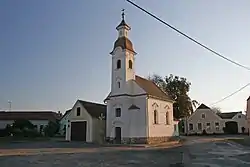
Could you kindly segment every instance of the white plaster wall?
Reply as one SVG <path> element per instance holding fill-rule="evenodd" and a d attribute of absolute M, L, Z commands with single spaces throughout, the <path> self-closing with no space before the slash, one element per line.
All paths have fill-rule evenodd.
<path fill-rule="evenodd" d="M 106 136 L 109 137 L 115 137 L 115 127 L 121 127 L 122 129 L 122 137 L 146 137 L 147 135 L 147 129 L 146 108 L 146 95 L 139 97 L 113 97 L 112 99 L 108 101 L 107 106 L 107 111 Z M 121 109 L 121 117 L 115 117 L 115 108 L 117 108 L 118 107 L 122 108 Z M 128 110 L 128 108 L 133 104 L 140 108 L 140 110 Z"/>
<path fill-rule="evenodd" d="M 131 81 L 135 79 L 135 58 L 133 54 L 133 53 L 130 52 L 125 50 L 122 50 L 121 47 L 117 47 L 119 48 L 116 48 L 113 55 L 112 56 L 112 64 L 111 73 L 112 77 L 111 82 L 111 95 L 124 94 L 128 93 L 134 89 L 133 87 L 131 88 L 135 84 Z M 117 61 L 120 60 L 121 60 L 121 68 L 119 69 L 117 69 Z M 131 60 L 133 64 L 133 68 L 131 69 L 129 69 L 129 60 Z M 120 89 L 118 86 L 118 82 L 120 82 Z"/>
<path fill-rule="evenodd" d="M 238 124 L 238 132 L 241 133 L 242 133 L 242 127 L 245 127 L 245 132 L 246 134 L 247 130 L 248 127 L 246 115 L 242 114 L 243 113 L 238 113 L 238 114 L 234 116 L 232 120 L 237 122 Z M 237 117 L 240 115 L 241 118 Z"/>
<path fill-rule="evenodd" d="M 207 133 L 224 133 L 223 128 L 225 125 L 224 121 L 216 114 L 210 109 L 197 109 L 188 119 L 188 126 L 187 131 L 188 129 L 188 134 L 202 133 L 203 129 L 205 129 Z M 216 128 L 215 123 L 218 122 L 219 124 L 219 130 L 216 130 Z M 198 128 L 198 123 L 200 123 L 202 124 L 202 128 L 200 131 Z M 191 122 L 193 125 L 193 130 L 190 130 L 189 125 Z M 207 127 L 206 123 L 210 123 L 210 127 L 208 130 Z M 202 114 L 205 114 L 205 118 L 202 118 Z"/>
<path fill-rule="evenodd" d="M 150 98 L 149 97 L 147 107 L 148 105 L 148 119 L 149 133 L 149 137 L 154 137 L 169 136 L 173 136 L 174 134 L 174 129 L 173 110 L 173 104 L 170 102 L 165 101 L 152 98 Z M 154 110 L 157 110 L 158 112 L 158 124 L 154 124 Z M 169 112 L 169 122 L 168 126 L 166 123 L 166 119 L 165 118 L 166 112 Z M 168 104 L 169 108 L 165 108 Z"/>
<path fill-rule="evenodd" d="M 247 122 L 247 131 L 250 132 L 250 100 L 247 100 L 247 107 L 245 108 L 247 108 L 246 112 Z M 250 133 L 249 134 L 250 136 Z"/>
<path fill-rule="evenodd" d="M 11 120 L 0 120 L 0 129 L 6 129 L 4 128 L 8 125 L 6 124 L 11 124 L 15 121 Z"/>
<path fill-rule="evenodd" d="M 92 118 L 88 113 L 84 107 L 77 101 L 76 103 L 69 114 L 68 117 L 69 122 L 67 123 L 66 130 L 66 135 L 65 137 L 67 141 L 70 141 L 71 139 L 71 122 L 83 121 L 87 121 L 86 136 L 86 142 L 90 142 L 94 141 L 92 139 L 93 133 Z M 77 107 L 80 107 L 81 109 L 81 111 L 80 116 L 77 116 Z"/>
<path fill-rule="evenodd" d="M 59 132 L 62 136 L 64 132 L 64 126 L 66 126 L 67 128 L 68 118 L 67 119 L 68 115 L 67 115 L 62 119 L 60 121 L 60 128 Z"/>

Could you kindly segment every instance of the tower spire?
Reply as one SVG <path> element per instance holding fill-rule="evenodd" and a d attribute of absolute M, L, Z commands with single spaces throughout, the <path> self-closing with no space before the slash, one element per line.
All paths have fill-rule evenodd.
<path fill-rule="evenodd" d="M 125 9 L 122 9 L 122 20 L 126 19 L 125 18 Z"/>

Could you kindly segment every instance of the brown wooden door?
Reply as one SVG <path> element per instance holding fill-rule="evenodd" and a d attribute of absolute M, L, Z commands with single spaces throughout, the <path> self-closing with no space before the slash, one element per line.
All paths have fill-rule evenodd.
<path fill-rule="evenodd" d="M 116 143 L 120 144 L 121 142 L 121 127 L 116 127 L 115 130 L 115 143 Z"/>
<path fill-rule="evenodd" d="M 87 123 L 86 121 L 83 121 L 79 122 L 71 122 L 71 140 L 74 141 L 86 141 L 86 135 Z"/>

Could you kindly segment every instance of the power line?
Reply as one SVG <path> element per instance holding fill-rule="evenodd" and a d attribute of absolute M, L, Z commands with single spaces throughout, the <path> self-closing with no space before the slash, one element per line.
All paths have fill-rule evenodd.
<path fill-rule="evenodd" d="M 221 102 L 227 99 L 236 94 L 250 85 L 250 83 L 247 84 L 236 91 L 227 96 L 216 102 L 211 104 L 210 106 L 212 106 Z"/>
<path fill-rule="evenodd" d="M 155 15 L 141 7 L 130 0 L 126 0 L 126 1 L 134 6 L 139 9 L 151 16 L 165 25 L 169 27 L 180 34 L 187 38 L 193 42 L 204 48 L 209 51 L 213 53 L 221 58 L 223 58 L 223 59 L 232 63 L 238 66 L 250 71 L 250 67 L 245 66 L 239 63 L 228 58 L 217 52 L 205 45 L 195 39 L 184 33 L 179 30 L 173 26 L 164 21 Z"/>

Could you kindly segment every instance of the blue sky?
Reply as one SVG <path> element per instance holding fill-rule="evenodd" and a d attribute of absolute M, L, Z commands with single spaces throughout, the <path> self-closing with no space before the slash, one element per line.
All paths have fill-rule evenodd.
<path fill-rule="evenodd" d="M 208 105 L 220 99 L 250 82 L 250 72 L 227 62 L 198 46 L 122 0 L 107 0 L 103 1 L 97 0 L 88 1 L 78 0 L 71 1 L 65 0 L 48 0 L 40 1 L 24 0 L 20 1 L 16 0 L 1 0 L 0 5 L 0 109 L 8 109 L 8 100 L 12 101 L 12 110 L 59 110 L 63 112 L 72 106 L 77 99 L 101 102 L 110 91 L 111 59 L 109 54 L 117 37 L 116 27 L 119 23 L 121 18 L 120 14 L 122 8 L 126 8 L 126 21 L 132 28 L 129 35 L 137 53 L 136 60 L 136 74 L 146 77 L 150 74 L 156 73 L 163 76 L 171 74 L 185 77 L 192 83 L 190 96 L 200 102 Z M 236 1 L 229 1 L 225 0 L 219 1 L 183 1 L 179 0 L 173 1 L 160 0 L 156 1 L 148 0 L 136 0 L 135 2 L 156 14 L 166 21 L 222 54 L 245 65 L 250 66 L 250 52 L 249 48 L 250 30 L 250 1 L 246 0 Z M 217 105 L 224 111 L 231 111 L 246 110 L 246 99 L 250 94 L 250 87 Z"/>

